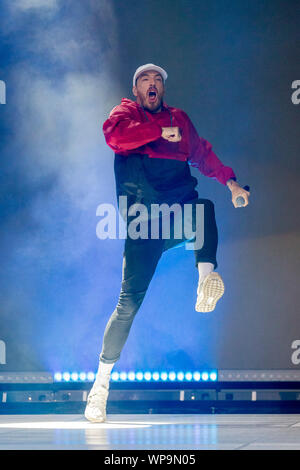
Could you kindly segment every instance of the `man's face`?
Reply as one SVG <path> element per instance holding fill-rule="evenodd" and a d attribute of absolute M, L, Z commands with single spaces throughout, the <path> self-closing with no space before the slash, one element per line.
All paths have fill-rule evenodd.
<path fill-rule="evenodd" d="M 150 70 L 142 73 L 138 78 L 136 82 L 136 86 L 133 87 L 133 93 L 136 98 L 137 103 L 139 104 L 149 111 L 154 113 L 161 111 L 162 100 L 164 93 L 164 84 L 162 76 L 158 72 Z"/>

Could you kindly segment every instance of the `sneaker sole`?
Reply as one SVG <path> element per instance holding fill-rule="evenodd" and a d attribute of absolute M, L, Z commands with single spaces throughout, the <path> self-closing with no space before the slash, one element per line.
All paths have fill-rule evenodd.
<path fill-rule="evenodd" d="M 202 288 L 203 296 L 201 300 L 199 299 L 200 293 L 198 296 L 197 301 L 195 306 L 195 310 L 199 312 L 204 313 L 210 312 L 214 310 L 219 299 L 223 296 L 225 289 L 223 281 L 221 277 L 218 273 L 211 273 L 204 279 Z"/>
<path fill-rule="evenodd" d="M 85 413 L 84 415 L 87 420 L 94 423 L 102 423 L 106 421 L 106 417 L 102 418 L 97 418 L 99 419 L 91 417 L 90 417 Z"/>
<path fill-rule="evenodd" d="M 92 390 L 91 390 L 87 400 L 87 404 L 84 413 L 84 417 L 89 421 L 94 423 L 98 423 L 105 422 L 106 420 L 106 404 L 109 392 L 109 391 L 104 388 L 106 387 L 100 387 L 102 390 L 103 397 L 101 398 L 106 401 L 102 403 L 105 405 L 97 408 L 101 409 L 105 412 L 101 413 L 102 416 L 98 418 L 94 417 L 92 411 L 93 408 L 97 407 L 95 406 L 90 405 L 89 400 L 91 393 L 93 393 L 93 387 Z"/>

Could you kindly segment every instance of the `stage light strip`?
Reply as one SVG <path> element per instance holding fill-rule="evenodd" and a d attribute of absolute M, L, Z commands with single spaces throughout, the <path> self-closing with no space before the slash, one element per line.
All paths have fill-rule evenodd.
<path fill-rule="evenodd" d="M 127 372 L 123 371 L 113 371 L 111 375 L 111 381 L 114 382 L 197 382 L 201 381 L 205 382 L 210 381 L 214 382 L 218 380 L 218 374 L 216 370 L 209 371 L 193 371 L 182 372 L 184 371 L 177 372 L 173 371 L 169 372 L 159 371 L 152 372 L 146 371 L 145 372 L 139 371 L 136 372 L 132 371 Z M 56 372 L 54 375 L 54 381 L 59 382 L 93 382 L 95 379 L 95 372 Z"/>

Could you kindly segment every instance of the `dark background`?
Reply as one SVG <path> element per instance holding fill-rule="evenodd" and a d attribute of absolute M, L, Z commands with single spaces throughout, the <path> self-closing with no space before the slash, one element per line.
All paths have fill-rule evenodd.
<path fill-rule="evenodd" d="M 0 370 L 53 370 L 95 370 L 106 323 L 115 307 L 120 290 L 123 240 L 99 240 L 96 235 L 96 207 L 103 202 L 117 205 L 113 169 L 113 153 L 105 143 L 101 128 L 111 109 L 124 97 L 132 98 L 132 77 L 137 67 L 150 62 L 160 65 L 168 71 L 165 102 L 187 112 L 200 135 L 208 140 L 223 163 L 233 168 L 241 185 L 249 184 L 251 188 L 250 205 L 243 209 L 234 209 L 228 188 L 192 169 L 198 180 L 198 194 L 214 201 L 219 231 L 218 269 L 225 282 L 225 294 L 213 313 L 203 316 L 194 310 L 198 276 L 192 252 L 180 247 L 163 254 L 118 365 L 118 369 L 277 369 L 300 368 L 292 362 L 292 342 L 300 338 L 298 294 L 299 268 L 299 105 L 292 103 L 292 82 L 299 79 L 300 14 L 299 1 L 209 1 L 195 0 L 133 1 L 71 1 L 47 0 L 40 3 L 22 0 L 14 2 L 4 1 L 1 8 L 0 79 L 6 82 L 6 105 L 0 105 L 1 159 L 1 223 L 0 340 L 5 343 L 6 356 L 0 356 Z"/>

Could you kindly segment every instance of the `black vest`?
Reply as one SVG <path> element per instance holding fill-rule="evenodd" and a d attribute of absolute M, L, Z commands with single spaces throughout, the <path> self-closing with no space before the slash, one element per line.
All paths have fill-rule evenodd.
<path fill-rule="evenodd" d="M 184 203 L 198 197 L 198 193 L 195 189 L 198 183 L 197 179 L 191 175 L 190 167 L 187 161 L 180 161 L 175 159 L 157 158 L 151 158 L 147 155 L 137 153 L 124 156 L 115 153 L 114 167 L 118 205 L 120 196 L 127 196 L 128 206 L 139 201 L 149 207 L 151 203 L 155 203 L 159 204 L 166 203 L 170 205 L 174 203 Z"/>

